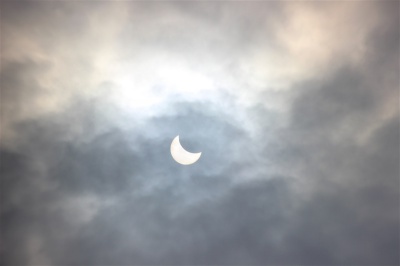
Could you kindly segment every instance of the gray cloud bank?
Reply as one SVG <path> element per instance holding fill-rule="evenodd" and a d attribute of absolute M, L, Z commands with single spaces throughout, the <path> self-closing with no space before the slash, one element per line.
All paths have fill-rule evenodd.
<path fill-rule="evenodd" d="M 2 2 L 2 41 L 1 102 L 2 126 L 1 155 L 1 265 L 399 265 L 399 259 L 399 60 L 399 2 L 378 2 L 366 3 L 321 3 L 311 2 L 193 3 L 165 2 L 92 3 Z M 128 111 L 110 96 L 119 87 L 118 80 L 103 77 L 97 71 L 106 59 L 97 57 L 97 53 L 104 55 L 103 44 L 95 45 L 96 35 L 101 41 L 113 37 L 110 46 L 124 49 L 116 58 L 142 56 L 136 65 L 145 64 L 147 53 L 159 56 L 164 50 L 184 57 L 187 50 L 201 52 L 187 60 L 208 56 L 225 65 L 232 76 L 237 75 L 243 91 L 223 90 L 207 99 L 175 94 L 153 107 L 150 114 L 143 115 L 139 109 Z M 272 85 L 246 81 L 247 58 L 265 42 L 273 52 L 294 55 L 293 48 L 282 40 L 282 29 L 298 12 L 308 14 L 309 10 L 340 16 L 339 11 L 353 10 L 350 28 L 363 35 L 361 56 L 354 59 L 335 57 L 343 51 L 351 51 L 353 47 L 348 35 L 326 49 L 336 55 L 311 75 L 307 72 L 292 76 L 287 88 L 280 91 L 259 89 Z M 169 153 L 170 142 L 178 133 L 187 150 L 203 152 L 201 159 L 189 168 L 174 163 Z M 123 3 L 132 15 L 123 29 L 116 23 L 95 24 L 104 14 L 117 19 Z M 273 93 L 285 95 L 283 108 L 268 108 Z M 247 90 L 258 92 L 244 104 L 239 96 Z M 187 33 L 184 23 L 190 28 L 199 29 L 200 39 Z M 328 35 L 347 34 L 345 30 L 329 28 Z M 161 94 L 169 90 L 161 83 L 154 89 Z M 131 29 L 137 21 L 145 21 L 139 31 Z M 162 22 L 146 17 L 158 13 Z M 65 81 L 73 73 L 86 75 Z M 186 40 L 181 48 L 175 41 L 181 38 Z M 74 46 L 74 54 L 67 47 L 65 41 Z M 364 14 L 369 14 L 372 22 L 365 22 Z M 320 63 L 307 68 L 314 71 Z M 219 42 L 222 48 L 211 46 Z M 36 39 L 24 38 L 34 34 Z"/>

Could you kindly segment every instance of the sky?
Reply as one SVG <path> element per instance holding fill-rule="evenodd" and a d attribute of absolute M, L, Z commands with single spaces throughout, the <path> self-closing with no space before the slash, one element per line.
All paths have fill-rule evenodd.
<path fill-rule="evenodd" d="M 0 263 L 7 265 L 399 265 L 399 260 L 399 72 L 400 7 L 397 1 L 1 1 L 1 133 Z M 177 134 L 187 151 L 202 152 L 200 159 L 192 165 L 180 165 L 171 158 L 170 144 Z"/>

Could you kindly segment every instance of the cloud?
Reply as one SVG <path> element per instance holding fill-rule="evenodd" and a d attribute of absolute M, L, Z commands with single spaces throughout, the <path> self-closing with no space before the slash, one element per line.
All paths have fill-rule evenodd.
<path fill-rule="evenodd" d="M 2 33 L 2 120 L 1 165 L 2 201 L 0 207 L 2 239 L 2 264 L 35 265 L 127 265 L 201 265 L 289 265 L 398 264 L 399 236 L 399 131 L 398 64 L 399 44 L 397 3 L 264 3 L 256 2 L 174 3 L 114 2 L 94 4 L 90 2 L 62 3 L 30 2 L 25 5 L 10 3 L 3 4 Z M 197 164 L 186 167 L 176 164 L 169 154 L 169 144 L 176 135 L 180 135 L 183 146 L 190 150 L 203 152 Z M 372 19 L 365 22 L 365 13 Z"/>

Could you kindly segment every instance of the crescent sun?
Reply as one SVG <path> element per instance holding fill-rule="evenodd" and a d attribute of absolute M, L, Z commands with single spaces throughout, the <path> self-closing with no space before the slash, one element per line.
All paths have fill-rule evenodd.
<path fill-rule="evenodd" d="M 170 149 L 171 153 L 171 154 L 174 160 L 178 163 L 184 165 L 189 165 L 195 163 L 200 157 L 201 156 L 201 152 L 197 153 L 192 153 L 185 150 L 181 145 L 179 139 L 179 135 L 173 139 Z"/>

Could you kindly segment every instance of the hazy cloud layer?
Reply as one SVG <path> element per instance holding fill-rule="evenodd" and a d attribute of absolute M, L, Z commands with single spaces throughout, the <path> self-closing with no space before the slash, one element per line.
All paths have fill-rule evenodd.
<path fill-rule="evenodd" d="M 399 47 L 399 2 L 334 2 L 90 2 L 10 1 L 1 3 L 1 263 L 5 265 L 395 265 L 399 264 Z M 190 166 L 182 166 L 173 161 L 169 149 L 171 140 L 180 134 L 182 145 L 191 151 L 202 151 L 201 160 Z"/>

